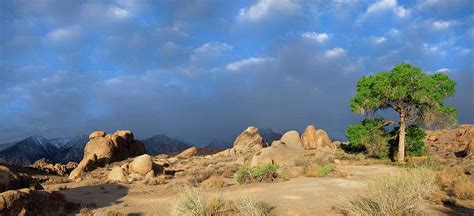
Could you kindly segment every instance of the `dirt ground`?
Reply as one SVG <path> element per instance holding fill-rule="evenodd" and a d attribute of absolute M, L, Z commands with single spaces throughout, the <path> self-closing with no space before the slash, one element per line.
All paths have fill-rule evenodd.
<path fill-rule="evenodd" d="M 363 192 L 368 182 L 376 176 L 385 173 L 396 172 L 398 168 L 384 165 L 372 165 L 368 166 L 342 166 L 341 169 L 348 173 L 348 177 L 297 178 L 282 182 L 241 185 L 232 186 L 217 190 L 204 190 L 205 194 L 210 195 L 221 194 L 224 198 L 233 199 L 245 196 L 267 203 L 274 207 L 274 212 L 279 215 L 341 215 L 336 206 L 343 205 L 343 201 Z M 163 185 L 152 186 L 146 185 L 127 185 L 109 184 L 88 186 L 77 184 L 68 184 L 66 189 L 61 191 L 70 202 L 94 204 L 96 207 L 93 211 L 95 215 L 103 215 L 109 211 L 135 214 L 144 213 L 148 215 L 168 215 L 179 198 L 173 188 Z"/>

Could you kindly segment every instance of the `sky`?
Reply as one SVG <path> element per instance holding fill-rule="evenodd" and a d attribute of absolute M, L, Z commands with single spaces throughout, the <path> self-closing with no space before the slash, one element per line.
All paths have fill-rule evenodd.
<path fill-rule="evenodd" d="M 332 139 L 343 141 L 346 127 L 360 120 L 360 116 L 351 112 L 349 106 L 350 99 L 356 92 L 355 84 L 360 77 L 388 70 L 398 63 L 411 63 L 428 73 L 445 72 L 458 84 L 455 96 L 447 101 L 458 109 L 458 118 L 461 123 L 474 123 L 474 3 L 470 0 L 416 0 L 412 1 L 390 0 L 375 1 L 355 0 L 253 0 L 233 1 L 211 0 L 119 0 L 97 1 L 47 0 L 0 0 L 0 142 L 9 142 L 40 134 L 48 138 L 74 136 L 97 130 L 112 132 L 118 129 L 131 129 L 139 139 L 156 134 L 164 134 L 198 144 L 206 144 L 211 140 L 233 140 L 242 130 L 252 125 L 262 128 L 271 128 L 277 131 L 296 130 L 302 132 L 309 123 L 326 130 Z"/>

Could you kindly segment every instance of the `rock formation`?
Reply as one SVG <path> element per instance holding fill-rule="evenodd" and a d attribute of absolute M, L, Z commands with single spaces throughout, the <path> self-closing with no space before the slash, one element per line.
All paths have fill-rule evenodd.
<path fill-rule="evenodd" d="M 0 193 L 0 215 L 66 215 L 72 213 L 78 209 L 78 205 L 66 201 L 65 197 L 60 193 L 55 191 L 51 192 L 45 191 L 38 191 L 27 188 L 16 190 L 11 190 Z"/>
<path fill-rule="evenodd" d="M 284 134 L 281 138 L 281 142 L 283 142 L 284 143 L 286 147 L 296 149 L 303 149 L 303 146 L 301 142 L 300 136 L 298 132 L 293 130 L 294 131 L 289 131 Z"/>
<path fill-rule="evenodd" d="M 308 150 L 313 149 L 317 150 L 321 150 L 324 148 L 335 150 L 336 148 L 335 144 L 332 143 L 328 135 L 324 130 L 320 129 L 316 130 L 314 126 L 312 125 L 308 125 L 301 137 L 301 140 L 304 148 Z"/>
<path fill-rule="evenodd" d="M 0 165 L 0 192 L 17 189 L 24 188 L 34 187 L 35 188 L 41 188 L 41 185 L 33 178 L 25 174 L 21 173 L 17 173 L 11 170 L 6 166 Z"/>
<path fill-rule="evenodd" d="M 56 174 L 62 176 L 64 176 L 71 172 L 73 169 L 77 167 L 77 163 L 73 162 L 68 162 L 68 164 L 64 165 L 57 163 L 55 164 L 44 158 L 41 159 L 36 161 L 30 166 L 32 167 L 43 171 L 50 174 Z"/>
<path fill-rule="evenodd" d="M 194 147 L 190 147 L 192 148 L 189 148 L 180 153 L 181 154 L 176 155 L 177 158 L 189 158 L 197 154 L 198 152 L 198 148 Z"/>
<path fill-rule="evenodd" d="M 255 154 L 252 158 L 250 165 L 254 167 L 264 164 L 271 163 L 275 163 L 282 166 L 294 166 L 296 159 L 302 156 L 304 152 L 303 148 L 295 148 L 295 142 L 290 147 L 285 143 L 281 141 L 274 141 L 270 147 L 264 148 L 255 153 Z M 295 141 L 292 138 L 291 140 Z M 293 138 L 295 137 L 290 137 Z"/>
<path fill-rule="evenodd" d="M 84 148 L 84 157 L 76 168 L 70 173 L 69 179 L 75 179 L 80 176 L 85 172 L 90 171 L 96 168 L 116 161 L 120 161 L 128 158 L 144 154 L 146 153 L 144 145 L 140 142 L 134 139 L 133 133 L 129 131 L 118 131 L 113 134 L 107 134 L 96 131 L 90 135 L 91 138 Z"/>
<path fill-rule="evenodd" d="M 448 158 L 472 156 L 472 147 L 474 144 L 474 125 L 461 125 L 454 129 L 448 130 L 426 131 L 426 137 L 424 142 L 426 147 L 427 151 L 432 154 L 436 154 L 442 157 L 448 157 Z"/>
<path fill-rule="evenodd" d="M 255 152 L 265 147 L 265 145 L 264 141 L 257 128 L 252 126 L 253 127 L 249 127 L 245 130 L 238 136 L 234 142 L 233 146 L 231 149 L 227 149 L 223 151 L 216 154 L 218 156 L 233 156 L 245 154 L 251 152 Z"/>

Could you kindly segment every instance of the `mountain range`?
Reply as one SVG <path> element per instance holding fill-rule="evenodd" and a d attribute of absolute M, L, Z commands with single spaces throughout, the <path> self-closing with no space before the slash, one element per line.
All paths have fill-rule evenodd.
<path fill-rule="evenodd" d="M 49 139 L 39 136 L 32 136 L 20 141 L 2 144 L 0 144 L 0 162 L 17 165 L 28 165 L 34 163 L 37 159 L 45 158 L 55 163 L 66 163 L 69 161 L 79 162 L 83 156 L 85 144 L 89 141 L 87 134 L 74 137 L 64 137 Z M 158 134 L 142 141 L 149 155 L 154 155 L 180 152 L 194 145 L 187 142 L 179 138 L 173 138 L 162 134 Z M 264 129 L 260 132 L 264 140 L 269 144 L 275 140 L 279 140 L 282 135 L 270 129 Z M 232 148 L 232 142 L 219 140 L 213 140 L 203 148 L 216 149 Z"/>

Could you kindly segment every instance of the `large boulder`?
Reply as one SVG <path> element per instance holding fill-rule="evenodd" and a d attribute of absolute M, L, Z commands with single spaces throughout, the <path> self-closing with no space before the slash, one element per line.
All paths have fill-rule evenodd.
<path fill-rule="evenodd" d="M 259 133 L 259 132 L 258 128 L 252 126 L 250 127 L 249 127 L 245 130 L 238 136 L 234 142 L 233 147 L 225 150 L 214 155 L 217 156 L 236 156 L 249 153 L 253 153 L 265 147 L 265 143 L 263 138 Z"/>
<path fill-rule="evenodd" d="M 98 137 L 104 137 L 106 134 L 106 132 L 102 131 L 96 131 L 92 132 L 89 136 L 89 139 L 92 139 Z"/>
<path fill-rule="evenodd" d="M 427 130 L 426 133 L 425 141 L 424 141 L 426 149 L 430 154 L 435 154 L 445 158 L 464 157 L 471 158 L 470 149 L 471 149 L 474 141 L 474 125 L 470 125 L 466 124 L 453 129 L 445 130 L 437 130 L 433 131 Z"/>
<path fill-rule="evenodd" d="M 99 132 L 93 132 L 90 136 L 91 138 L 84 148 L 84 157 L 75 169 L 69 174 L 69 179 L 75 179 L 82 175 L 85 172 L 110 163 L 123 160 L 132 157 L 146 153 L 144 144 L 134 139 L 133 133 L 127 130 L 120 130 L 112 134 L 108 134 L 104 135 Z"/>
<path fill-rule="evenodd" d="M 123 168 L 118 166 L 116 166 L 112 168 L 112 169 L 108 175 L 108 176 L 107 180 L 111 182 L 127 182 L 127 180 L 125 172 Z"/>
<path fill-rule="evenodd" d="M 259 133 L 259 132 L 258 128 L 251 126 L 253 127 L 249 127 L 245 130 L 238 136 L 234 142 L 233 147 L 237 149 L 247 150 L 252 149 L 258 149 L 256 150 L 263 148 L 265 145 L 263 138 Z"/>
<path fill-rule="evenodd" d="M 137 173 L 144 175 L 153 170 L 153 163 L 152 159 L 149 155 L 145 154 L 135 158 L 129 165 L 129 171 Z"/>
<path fill-rule="evenodd" d="M 301 141 L 304 148 L 309 150 L 310 149 L 321 150 L 325 148 L 335 150 L 336 148 L 335 144 L 332 143 L 328 135 L 325 131 L 320 129 L 316 130 L 314 125 L 308 125 L 301 137 Z"/>
<path fill-rule="evenodd" d="M 255 167 L 264 164 L 271 163 L 275 163 L 281 166 L 295 166 L 295 160 L 300 157 L 304 154 L 303 148 L 297 148 L 289 146 L 285 143 L 281 141 L 274 141 L 270 147 L 264 148 L 256 152 L 252 158 L 251 162 L 251 166 Z"/>
<path fill-rule="evenodd" d="M 189 148 L 185 150 L 177 155 L 175 156 L 178 158 L 189 158 L 197 154 L 198 152 L 198 148 L 194 147 L 190 147 L 192 148 Z"/>
<path fill-rule="evenodd" d="M 300 136 L 298 132 L 294 130 L 293 130 L 285 133 L 281 138 L 281 142 L 283 142 L 284 143 L 286 147 L 296 149 L 303 149 L 303 146 L 301 142 Z"/>

